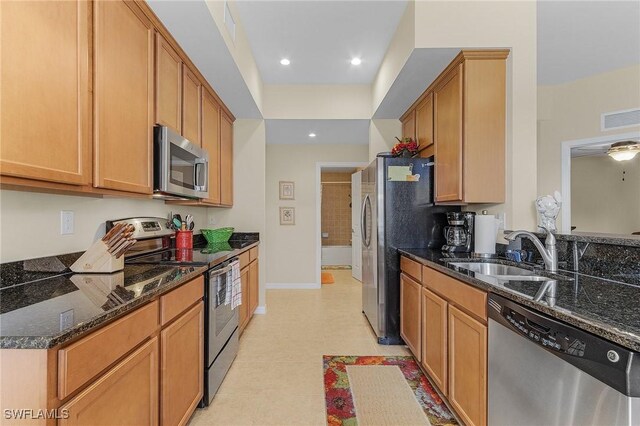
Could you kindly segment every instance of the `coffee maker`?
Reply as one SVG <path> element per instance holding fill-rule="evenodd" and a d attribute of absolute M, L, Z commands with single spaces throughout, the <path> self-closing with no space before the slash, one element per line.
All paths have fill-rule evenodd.
<path fill-rule="evenodd" d="M 474 227 L 475 212 L 447 212 L 447 220 L 449 225 L 444 228 L 444 232 L 446 243 L 442 248 L 443 252 L 453 253 L 457 252 L 470 253 L 473 247 Z"/>

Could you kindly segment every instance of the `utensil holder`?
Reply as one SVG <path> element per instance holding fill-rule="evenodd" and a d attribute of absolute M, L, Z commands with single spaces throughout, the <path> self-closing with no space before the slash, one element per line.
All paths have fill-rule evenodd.
<path fill-rule="evenodd" d="M 180 231 L 176 231 L 175 240 L 176 238 L 176 249 L 180 250 L 183 249 L 193 249 L 193 231 L 182 231 L 178 230 Z"/>

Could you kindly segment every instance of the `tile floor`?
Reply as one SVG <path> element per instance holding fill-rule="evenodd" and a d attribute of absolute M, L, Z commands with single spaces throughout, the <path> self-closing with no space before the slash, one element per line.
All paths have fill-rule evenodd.
<path fill-rule="evenodd" d="M 267 290 L 267 315 L 255 315 L 241 337 L 239 353 L 212 404 L 205 409 L 196 409 L 190 425 L 326 425 L 324 397 L 322 355 L 409 355 L 409 351 L 403 346 L 382 346 L 377 344 L 374 334 L 361 312 L 361 283 L 351 277 L 351 270 L 334 270 L 335 284 L 325 285 L 319 290 Z"/>

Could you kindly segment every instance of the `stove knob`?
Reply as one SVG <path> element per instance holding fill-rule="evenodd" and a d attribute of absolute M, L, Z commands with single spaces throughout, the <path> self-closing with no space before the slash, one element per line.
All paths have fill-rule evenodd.
<path fill-rule="evenodd" d="M 607 356 L 608 360 L 614 363 L 618 362 L 620 358 L 619 354 L 614 350 L 610 350 L 607 352 Z"/>

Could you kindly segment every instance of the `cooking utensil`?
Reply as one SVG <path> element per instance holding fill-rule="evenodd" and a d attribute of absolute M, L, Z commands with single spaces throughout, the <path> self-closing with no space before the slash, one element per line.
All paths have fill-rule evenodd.
<path fill-rule="evenodd" d="M 181 229 L 182 223 L 182 221 L 176 216 L 180 216 L 178 215 L 175 216 L 177 217 L 174 217 L 172 222 L 176 229 L 177 230 Z"/>

